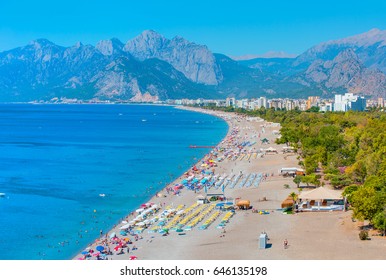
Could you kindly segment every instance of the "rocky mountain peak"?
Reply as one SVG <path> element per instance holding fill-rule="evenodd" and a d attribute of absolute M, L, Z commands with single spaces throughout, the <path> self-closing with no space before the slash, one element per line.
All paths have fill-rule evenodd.
<path fill-rule="evenodd" d="M 294 66 L 305 65 L 309 65 L 314 61 L 318 59 L 327 60 L 332 60 L 345 49 L 350 49 L 356 53 L 357 57 L 360 61 L 363 64 L 367 67 L 374 69 L 378 69 L 386 73 L 386 61 L 385 57 L 386 49 L 386 30 L 372 29 L 369 31 L 364 33 L 341 39 L 328 41 L 315 46 L 309 49 L 294 60 Z"/>
<path fill-rule="evenodd" d="M 54 43 L 46 39 L 45 39 L 42 38 L 31 41 L 28 45 L 29 46 L 31 46 L 36 49 L 40 49 L 49 46 L 57 46 Z"/>
<path fill-rule="evenodd" d="M 181 37 L 177 36 L 170 40 L 152 30 L 146 30 L 133 39 L 128 41 L 124 48 L 124 50 L 128 52 L 137 59 L 142 61 L 147 59 L 156 58 L 169 63 L 175 68 L 182 73 L 189 79 L 194 82 L 211 85 L 217 85 L 222 78 L 220 70 L 216 67 L 214 55 L 210 52 L 206 46 L 195 44 Z"/>
<path fill-rule="evenodd" d="M 136 37 L 128 41 L 124 47 L 124 50 L 134 55 L 137 59 L 144 60 L 150 58 L 158 57 L 159 53 L 159 50 L 163 48 L 167 44 L 169 40 L 168 40 L 161 35 L 156 32 L 152 30 L 146 30 Z"/>
<path fill-rule="evenodd" d="M 78 43 L 77 41 L 73 47 L 74 48 L 78 49 L 84 46 L 83 45 L 79 40 Z"/>
<path fill-rule="evenodd" d="M 150 29 L 151 30 L 145 30 L 137 37 L 142 37 L 147 39 L 156 38 L 165 38 L 162 35 L 155 31 Z"/>
<path fill-rule="evenodd" d="M 109 40 L 102 40 L 97 43 L 96 48 L 99 51 L 104 55 L 110 56 L 114 54 L 114 53 L 121 52 L 123 51 L 124 45 L 119 39 L 113 38 Z"/>
<path fill-rule="evenodd" d="M 375 44 L 380 43 L 380 45 L 386 45 L 386 30 L 383 31 L 379 29 L 375 28 L 361 34 L 356 35 L 341 39 L 329 41 L 321 45 L 325 45 L 327 46 L 333 44 L 346 45 L 350 45 L 358 47 L 367 47 Z"/>

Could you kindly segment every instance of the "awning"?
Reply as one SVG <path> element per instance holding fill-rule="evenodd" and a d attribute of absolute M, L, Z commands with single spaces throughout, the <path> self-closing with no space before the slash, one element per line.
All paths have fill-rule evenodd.
<path fill-rule="evenodd" d="M 342 196 L 341 192 L 337 191 L 330 190 L 323 187 L 321 187 L 314 189 L 314 190 L 302 192 L 298 197 L 301 199 L 306 200 L 320 200 L 324 199 L 339 200 L 343 199 Z"/>

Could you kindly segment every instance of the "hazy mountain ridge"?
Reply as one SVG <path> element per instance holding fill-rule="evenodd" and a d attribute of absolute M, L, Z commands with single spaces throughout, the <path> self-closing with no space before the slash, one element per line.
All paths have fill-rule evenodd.
<path fill-rule="evenodd" d="M 386 76 L 379 69 L 369 69 L 362 64 L 357 54 L 351 49 L 345 49 L 331 60 L 324 61 L 320 59 L 316 60 L 309 66 L 305 72 L 298 75 L 298 78 L 303 80 L 305 82 L 317 84 L 324 93 L 327 93 L 329 89 L 335 89 L 338 91 L 348 91 L 368 95 L 381 96 L 384 94 L 386 87 Z"/>
<path fill-rule="evenodd" d="M 222 80 L 222 75 L 220 69 L 217 67 L 214 56 L 206 46 L 199 45 L 190 42 L 181 37 L 177 36 L 170 40 L 151 30 L 148 30 L 133 39 L 128 41 L 124 48 L 128 52 L 132 54 L 136 58 L 140 60 L 145 60 L 151 58 L 156 58 L 168 62 L 175 68 L 183 73 L 186 77 L 194 82 L 209 85 L 218 85 Z"/>
<path fill-rule="evenodd" d="M 295 58 L 260 58 L 244 61 L 236 61 L 222 54 L 213 54 L 207 47 L 190 42 L 181 37 L 176 37 L 170 40 L 153 31 L 145 31 L 125 44 L 117 39 L 99 41 L 95 46 L 78 43 L 70 47 L 61 47 L 45 39 L 38 39 L 25 46 L 0 53 L 0 101 L 16 101 L 49 100 L 53 98 L 65 98 L 114 100 L 150 101 L 185 98 L 224 98 L 231 96 L 246 98 L 261 96 L 274 97 L 305 97 L 309 95 L 321 95 L 330 96 L 335 93 L 348 91 L 375 97 L 380 96 L 386 97 L 386 31 L 374 30 L 344 39 L 331 41 L 317 45 Z"/>
<path fill-rule="evenodd" d="M 36 99 L 48 100 L 55 97 L 62 97 L 84 99 L 96 98 L 100 99 L 146 101 L 152 101 L 174 97 L 188 96 L 194 98 L 194 94 L 201 96 L 212 96 L 212 91 L 207 89 L 203 92 L 201 85 L 191 82 L 181 73 L 167 63 L 156 59 L 150 59 L 143 61 L 139 61 L 123 49 L 124 44 L 115 39 L 102 41 L 95 47 L 78 43 L 71 47 L 66 48 L 58 46 L 47 40 L 39 39 L 26 46 L 9 51 L 0 53 L 0 100 L 5 101 L 28 101 Z M 146 95 L 145 99 L 140 97 Z"/>
<path fill-rule="evenodd" d="M 346 49 L 351 49 L 358 55 L 358 59 L 368 68 L 375 68 L 380 70 L 386 74 L 386 30 L 382 31 L 378 29 L 372 29 L 370 31 L 343 39 L 338 40 L 334 40 L 319 44 L 311 48 L 299 56 L 295 59 L 294 66 L 300 65 L 304 63 L 309 64 L 316 59 L 331 60 L 335 57 L 342 51 Z"/>
<path fill-rule="evenodd" d="M 291 81 L 306 86 L 315 94 L 330 95 L 334 93 L 346 92 L 348 91 L 373 97 L 380 96 L 386 97 L 386 31 L 382 31 L 377 29 L 373 29 L 365 33 L 338 40 L 334 40 L 319 44 L 311 48 L 295 58 L 255 59 L 247 61 L 239 62 L 251 68 L 255 68 L 265 72 L 273 73 L 280 76 L 283 81 Z"/>

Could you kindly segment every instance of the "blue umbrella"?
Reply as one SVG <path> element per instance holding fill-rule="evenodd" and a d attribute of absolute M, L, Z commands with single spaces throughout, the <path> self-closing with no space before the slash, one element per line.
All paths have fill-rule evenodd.
<path fill-rule="evenodd" d="M 89 252 L 88 251 L 84 251 L 80 254 L 85 255 L 89 254 Z"/>
<path fill-rule="evenodd" d="M 104 247 L 100 245 L 96 247 L 96 250 L 101 251 L 105 250 L 104 249 Z"/>

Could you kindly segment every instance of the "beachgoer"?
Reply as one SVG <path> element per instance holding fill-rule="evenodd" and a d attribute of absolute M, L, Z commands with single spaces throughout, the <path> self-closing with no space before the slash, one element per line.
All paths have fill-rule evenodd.
<path fill-rule="evenodd" d="M 289 240 L 285 239 L 283 245 L 284 243 L 284 249 L 287 249 L 288 247 L 288 241 Z"/>

